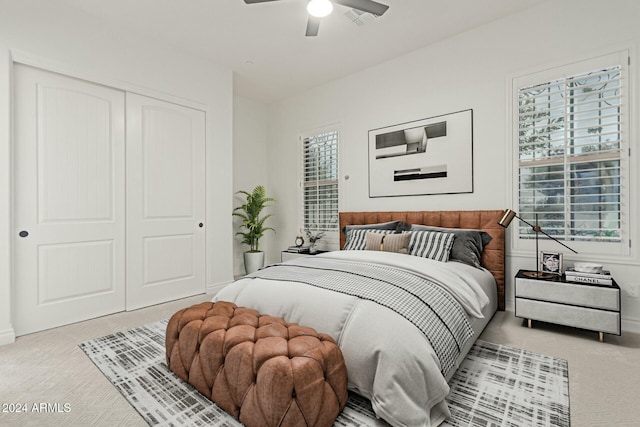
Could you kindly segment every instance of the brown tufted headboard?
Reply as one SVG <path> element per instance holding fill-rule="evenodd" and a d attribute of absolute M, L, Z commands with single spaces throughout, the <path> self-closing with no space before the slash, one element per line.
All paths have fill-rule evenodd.
<path fill-rule="evenodd" d="M 497 224 L 503 212 L 502 210 L 479 210 L 477 211 L 407 211 L 385 212 L 340 212 L 339 217 L 341 230 L 347 225 L 361 225 L 400 220 L 410 224 L 428 225 L 451 228 L 463 228 L 483 230 L 491 235 L 493 239 L 484 249 L 481 262 L 493 275 L 496 281 L 498 289 L 498 310 L 505 310 L 505 245 L 504 228 Z M 344 247 L 346 235 L 340 232 L 340 248 Z"/>

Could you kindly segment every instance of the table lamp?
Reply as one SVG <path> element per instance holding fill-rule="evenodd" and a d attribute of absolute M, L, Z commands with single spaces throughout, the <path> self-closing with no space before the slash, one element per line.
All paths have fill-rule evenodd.
<path fill-rule="evenodd" d="M 507 229 L 514 217 L 519 219 L 521 221 L 530 226 L 535 233 L 536 255 L 536 272 L 531 271 L 522 273 L 526 276 L 534 278 L 549 278 L 554 276 L 552 274 L 539 271 L 539 261 L 538 238 L 539 233 L 541 233 L 568 249 L 577 254 L 577 252 L 565 244 L 543 231 L 538 224 L 538 213 L 535 214 L 535 226 L 525 220 L 517 216 L 515 211 L 506 208 L 497 224 Z"/>

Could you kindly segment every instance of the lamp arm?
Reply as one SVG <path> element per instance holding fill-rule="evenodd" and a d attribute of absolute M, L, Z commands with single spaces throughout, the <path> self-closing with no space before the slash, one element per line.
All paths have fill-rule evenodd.
<path fill-rule="evenodd" d="M 568 246 L 557 239 L 551 236 L 542 230 L 539 226 L 535 226 L 531 224 L 525 220 L 516 215 L 514 216 L 517 218 L 534 229 L 534 231 L 539 232 L 543 234 L 549 238 L 553 240 L 559 244 L 572 251 L 572 252 L 577 254 L 578 252 Z"/>
<path fill-rule="evenodd" d="M 530 226 L 531 228 L 532 226 L 532 229 L 536 230 L 536 226 L 535 226 L 531 224 L 527 221 L 516 215 L 513 215 L 521 221 Z"/>
<path fill-rule="evenodd" d="M 541 233 L 553 240 L 559 244 L 572 251 L 572 252 L 577 254 L 578 252 L 568 246 L 557 239 L 551 236 L 545 232 L 541 230 L 540 231 Z"/>

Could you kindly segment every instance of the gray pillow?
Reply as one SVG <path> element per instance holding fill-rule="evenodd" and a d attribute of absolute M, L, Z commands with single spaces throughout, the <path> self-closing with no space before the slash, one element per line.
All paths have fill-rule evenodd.
<path fill-rule="evenodd" d="M 410 229 L 417 231 L 423 230 L 454 233 L 455 237 L 449 256 L 449 261 L 454 261 L 461 262 L 481 269 L 481 259 L 483 248 L 493 239 L 490 235 L 482 230 L 447 228 L 412 224 Z"/>
<path fill-rule="evenodd" d="M 391 222 L 379 223 L 375 224 L 355 225 L 348 225 L 344 226 L 342 231 L 346 234 L 351 230 L 364 229 L 387 230 L 392 230 L 397 231 L 405 225 L 407 225 L 401 221 L 389 221 Z"/>

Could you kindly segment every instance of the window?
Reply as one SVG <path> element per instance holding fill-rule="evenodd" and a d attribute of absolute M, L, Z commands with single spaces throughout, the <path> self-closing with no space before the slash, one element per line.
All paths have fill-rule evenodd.
<path fill-rule="evenodd" d="M 599 242 L 623 244 L 628 237 L 628 196 L 624 189 L 628 188 L 628 99 L 627 56 L 625 52 L 515 79 L 518 187 L 517 199 L 521 218 L 534 224 L 537 214 L 539 224 L 544 231 L 558 239 L 573 242 Z M 533 238 L 534 232 L 525 223 L 520 223 L 519 239 Z"/>
<path fill-rule="evenodd" d="M 310 136 L 302 136 L 302 151 L 303 173 L 302 186 L 303 208 L 303 218 L 302 225 L 304 230 L 323 231 L 327 233 L 328 240 L 337 240 L 339 227 L 338 214 L 338 130 L 332 129 L 314 133 Z"/>

